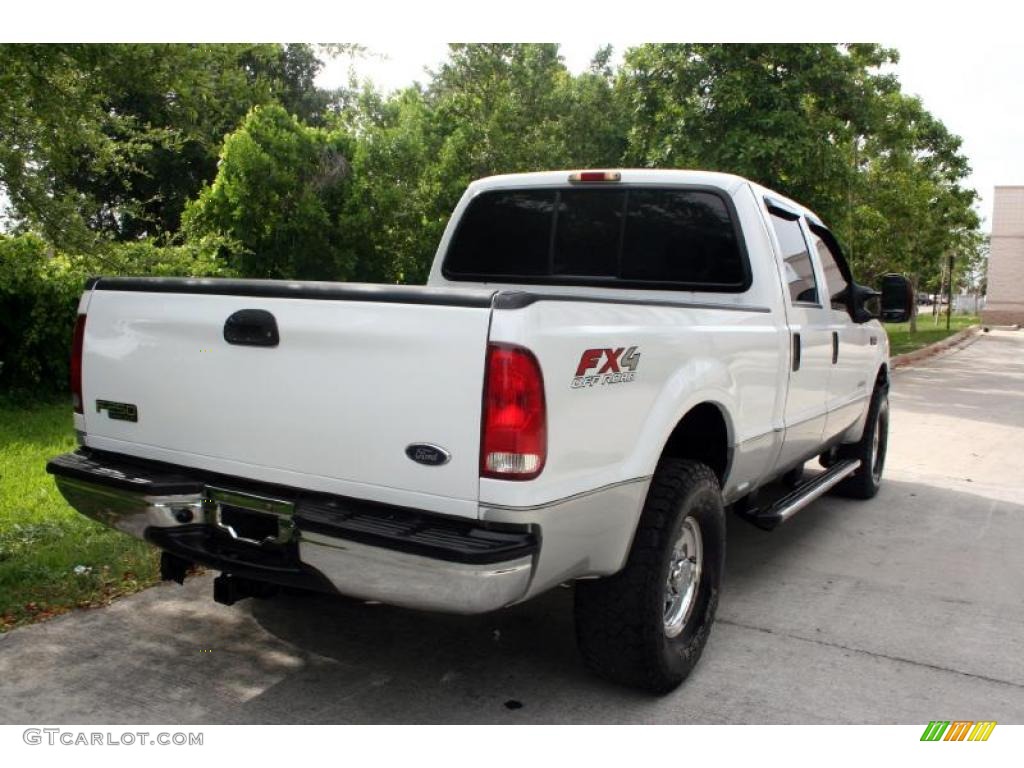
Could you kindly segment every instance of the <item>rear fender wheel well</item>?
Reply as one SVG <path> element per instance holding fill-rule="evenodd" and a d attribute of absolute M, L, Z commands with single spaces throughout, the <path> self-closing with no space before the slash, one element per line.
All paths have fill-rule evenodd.
<path fill-rule="evenodd" d="M 729 432 L 724 414 L 718 406 L 710 402 L 705 402 L 692 407 L 676 425 L 666 442 L 659 460 L 666 458 L 689 459 L 706 465 L 713 471 L 719 482 L 720 487 L 724 487 L 725 479 L 728 473 L 731 456 L 729 445 Z"/>

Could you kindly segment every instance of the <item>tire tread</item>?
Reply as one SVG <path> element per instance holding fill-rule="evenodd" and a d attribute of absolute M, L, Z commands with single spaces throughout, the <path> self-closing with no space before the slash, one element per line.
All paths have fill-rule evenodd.
<path fill-rule="evenodd" d="M 660 623 L 651 623 L 649 611 L 656 609 L 661 600 L 663 551 L 681 500 L 697 489 L 715 489 L 724 531 L 724 512 L 717 478 L 708 466 L 694 461 L 671 458 L 662 461 L 652 480 L 626 565 L 618 574 L 597 580 L 576 582 L 575 614 L 578 642 L 585 664 L 601 676 L 613 681 L 661 693 L 675 689 L 697 662 L 711 626 L 701 626 L 686 650 L 683 674 L 675 673 L 659 661 L 663 630 Z M 717 605 L 717 578 L 704 613 L 712 619 Z"/>
<path fill-rule="evenodd" d="M 839 451 L 840 458 L 860 459 L 863 465 L 853 474 L 836 485 L 833 491 L 836 495 L 854 499 L 865 500 L 873 498 L 878 493 L 879 485 L 875 483 L 871 474 L 872 440 L 882 401 L 888 396 L 887 386 L 878 386 L 873 393 L 863 433 L 859 442 L 840 446 Z"/>

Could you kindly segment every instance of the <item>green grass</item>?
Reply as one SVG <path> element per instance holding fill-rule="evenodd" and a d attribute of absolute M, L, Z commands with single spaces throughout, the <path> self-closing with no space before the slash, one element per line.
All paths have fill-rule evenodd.
<path fill-rule="evenodd" d="M 85 518 L 68 506 L 45 471 L 47 458 L 75 449 L 70 406 L 67 402 L 22 406 L 0 403 L 0 632 L 76 608 L 103 605 L 118 596 L 139 590 L 158 580 L 158 559 L 155 548 Z"/>
<path fill-rule="evenodd" d="M 911 334 L 909 328 L 909 322 L 896 324 L 885 324 L 890 342 L 891 352 L 894 356 L 915 350 L 946 338 L 968 327 L 979 323 L 979 317 L 972 315 L 951 315 L 951 329 L 947 332 L 945 313 L 940 317 L 937 324 L 926 307 L 926 313 L 918 316 L 917 321 L 917 333 Z"/>

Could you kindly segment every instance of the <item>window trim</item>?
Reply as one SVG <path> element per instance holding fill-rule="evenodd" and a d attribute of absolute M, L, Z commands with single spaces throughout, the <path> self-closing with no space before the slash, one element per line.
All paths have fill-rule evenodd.
<path fill-rule="evenodd" d="M 609 288 L 614 287 L 647 290 L 671 290 L 707 293 L 743 293 L 749 290 L 753 282 L 749 255 L 735 202 L 724 189 L 707 185 L 649 184 L 627 184 L 601 185 L 600 189 L 624 191 L 627 205 L 630 191 L 634 189 L 708 193 L 718 198 L 724 205 L 731 224 L 739 255 L 742 281 L 738 283 L 693 283 L 672 281 L 625 279 L 615 276 L 553 275 L 550 263 L 554 253 L 553 244 L 556 232 L 560 192 L 565 189 L 580 190 L 580 185 L 544 185 L 517 187 L 503 187 L 481 190 L 468 202 L 448 243 L 441 266 L 441 274 L 446 280 L 454 282 L 501 283 L 531 285 L 556 285 Z M 490 194 L 516 192 L 550 191 L 555 191 L 555 209 L 552 218 L 548 257 L 549 275 L 533 276 L 453 272 L 448 265 L 452 245 L 456 242 L 465 223 L 465 212 L 479 196 Z M 620 271 L 626 221 L 625 215 L 620 229 L 617 259 Z"/>
<path fill-rule="evenodd" d="M 808 228 L 812 233 L 822 239 L 830 251 L 848 285 L 846 307 L 847 314 L 853 319 L 854 315 L 853 296 L 856 283 L 852 275 L 852 271 L 839 244 L 838 240 L 830 230 L 822 223 L 806 217 Z M 839 311 L 831 307 L 831 294 L 830 297 L 830 310 Z"/>
<path fill-rule="evenodd" d="M 792 210 L 773 198 L 765 196 L 764 201 L 768 212 L 790 221 L 796 221 L 801 218 L 801 214 Z"/>

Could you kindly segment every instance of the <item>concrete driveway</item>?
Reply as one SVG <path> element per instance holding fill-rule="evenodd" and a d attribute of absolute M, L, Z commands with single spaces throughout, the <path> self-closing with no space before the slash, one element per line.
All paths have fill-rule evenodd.
<path fill-rule="evenodd" d="M 895 376 L 887 482 L 871 503 L 824 498 L 770 535 L 731 518 L 727 572 L 719 617 L 700 666 L 681 689 L 655 699 L 596 680 L 583 667 L 574 648 L 570 590 L 561 588 L 531 603 L 492 615 L 467 618 L 425 614 L 327 597 L 282 598 L 227 607 L 212 603 L 210 576 L 150 590 L 100 610 L 81 612 L 0 636 L 0 722 L 12 723 L 400 722 L 409 723 L 629 722 L 634 723 L 920 723 L 959 719 L 1024 723 L 1024 346 L 1024 333 L 992 332 L 966 348 Z"/>

